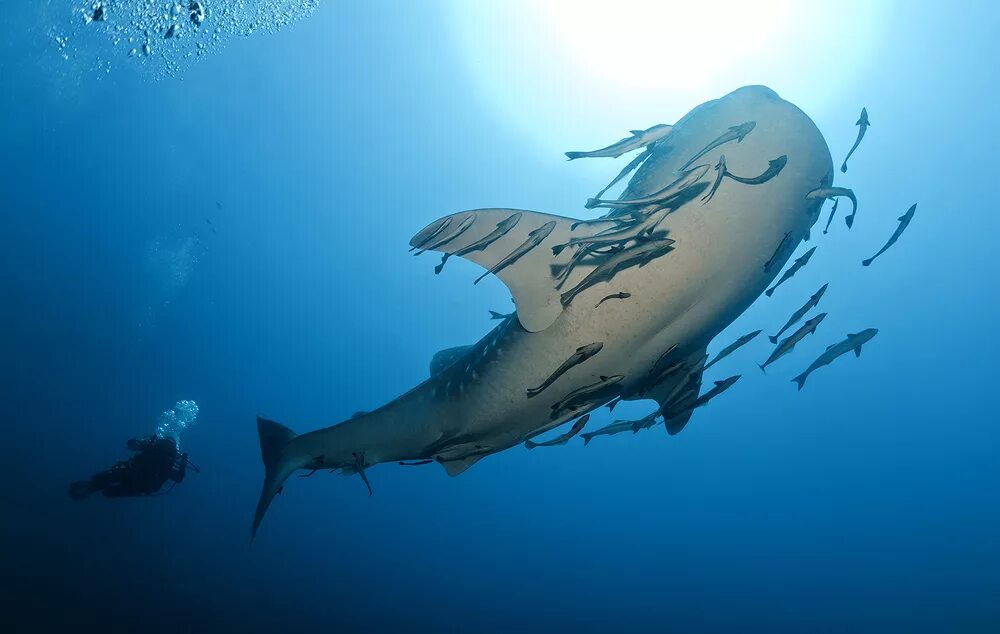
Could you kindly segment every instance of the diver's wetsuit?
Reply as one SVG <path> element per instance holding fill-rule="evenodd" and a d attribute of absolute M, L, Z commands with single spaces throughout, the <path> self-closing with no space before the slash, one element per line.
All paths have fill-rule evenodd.
<path fill-rule="evenodd" d="M 77 482 L 70 485 L 69 494 L 74 499 L 81 499 L 100 490 L 105 497 L 127 497 L 153 494 L 159 491 L 169 479 L 179 484 L 184 478 L 188 462 L 187 455 L 180 453 L 174 440 L 152 436 L 128 440 L 127 447 L 136 453 L 126 461 L 119 461 L 111 469 L 94 474 L 89 480 Z"/>

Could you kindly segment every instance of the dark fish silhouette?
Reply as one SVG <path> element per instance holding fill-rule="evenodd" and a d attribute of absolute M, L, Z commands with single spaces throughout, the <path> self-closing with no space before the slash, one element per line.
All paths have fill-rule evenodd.
<path fill-rule="evenodd" d="M 833 220 L 839 204 L 839 198 L 834 198 L 834 203 L 830 211 L 829 217 L 823 232 L 826 235 Z"/>
<path fill-rule="evenodd" d="M 821 199 L 827 199 L 842 196 L 849 198 L 852 203 L 852 213 L 845 217 L 845 222 L 850 229 L 853 225 L 853 222 L 856 215 L 858 205 L 856 196 L 851 189 L 838 187 L 822 187 L 811 191 L 806 195 L 806 199 L 810 200 Z"/>
<path fill-rule="evenodd" d="M 619 181 L 628 175 L 642 164 L 651 155 L 651 151 L 648 149 L 642 152 L 623 168 L 619 174 L 606 186 L 595 195 L 594 198 L 598 199 Z"/>
<path fill-rule="evenodd" d="M 566 410 L 575 411 L 581 407 L 608 398 L 612 398 L 617 395 L 620 390 L 620 382 L 624 379 L 624 375 L 614 375 L 612 376 L 600 376 L 597 382 L 583 386 L 574 390 L 551 406 L 552 411 L 550 418 L 555 420 Z"/>
<path fill-rule="evenodd" d="M 741 142 L 754 128 L 757 123 L 754 121 L 749 121 L 738 125 L 730 127 L 727 131 L 711 142 L 704 148 L 688 160 L 678 171 L 684 171 L 694 162 L 712 150 L 722 145 L 731 141 Z"/>
<path fill-rule="evenodd" d="M 603 298 L 595 305 L 595 309 L 599 307 L 603 303 L 608 300 L 613 299 L 626 299 L 632 296 L 627 292 L 619 292 L 607 296 Z"/>
<path fill-rule="evenodd" d="M 797 384 L 798 390 L 802 389 L 809 375 L 817 369 L 829 364 L 838 357 L 852 350 L 855 352 L 856 357 L 860 357 L 863 344 L 868 342 L 878 333 L 878 329 L 870 328 L 857 333 L 849 334 L 845 340 L 830 346 L 808 367 L 806 371 L 791 380 Z"/>
<path fill-rule="evenodd" d="M 758 336 L 763 330 L 757 330 L 740 337 L 730 345 L 725 347 L 718 355 L 704 366 L 705 371 L 706 370 L 713 365 L 722 359 L 728 356 L 744 345 L 748 343 Z"/>
<path fill-rule="evenodd" d="M 898 218 L 899 224 L 895 231 L 884 246 L 873 256 L 862 261 L 862 265 L 866 267 L 871 265 L 873 261 L 892 246 L 899 238 L 905 230 L 913 217 L 917 204 L 915 203 L 908 209 L 906 213 Z"/>
<path fill-rule="evenodd" d="M 499 222 L 494 230 L 482 238 L 465 247 L 458 250 L 453 253 L 447 253 L 442 256 L 441 263 L 435 267 L 435 273 L 439 274 L 450 257 L 455 256 L 460 257 L 476 251 L 483 250 L 491 244 L 505 235 L 518 223 L 522 216 L 522 212 L 517 212 Z"/>
<path fill-rule="evenodd" d="M 536 443 L 531 440 L 526 440 L 524 444 L 527 449 L 532 449 L 536 447 L 561 445 L 565 443 L 580 432 L 589 420 L 590 415 L 586 414 L 576 421 L 573 425 L 570 430 L 556 438 L 545 442 Z"/>
<path fill-rule="evenodd" d="M 822 313 L 804 323 L 796 332 L 795 332 L 781 342 L 763 364 L 758 364 L 762 372 L 767 370 L 765 368 L 793 350 L 796 344 L 809 334 L 815 333 L 817 327 L 826 317 L 827 313 Z"/>
<path fill-rule="evenodd" d="M 786 323 L 776 335 L 768 337 L 772 344 L 776 344 L 780 336 L 789 328 L 800 320 L 808 311 L 817 306 L 820 300 L 827 290 L 828 284 L 824 284 L 816 293 L 812 295 L 808 301 L 790 317 Z"/>
<path fill-rule="evenodd" d="M 816 251 L 817 247 L 812 247 L 802 256 L 796 259 L 791 267 L 789 267 L 777 283 L 765 292 L 768 297 L 772 296 L 776 288 L 795 275 L 795 273 L 807 264 L 815 251 Z"/>
<path fill-rule="evenodd" d="M 489 312 L 491 316 L 491 320 L 498 320 L 505 319 L 512 316 L 516 314 L 517 311 L 506 314 L 502 314 L 498 312 L 490 310 Z"/>
<path fill-rule="evenodd" d="M 841 173 L 847 173 L 847 162 L 851 156 L 858 147 L 865 135 L 867 128 L 871 125 L 869 121 L 867 110 L 863 107 L 859 118 L 856 124 L 859 128 L 858 135 L 853 145 L 845 158 L 841 168 Z"/>
<path fill-rule="evenodd" d="M 471 227 L 474 222 L 476 217 L 474 214 L 470 214 L 463 221 L 456 230 L 456 231 L 443 237 L 438 241 L 414 253 L 414 256 L 418 256 L 429 250 L 435 250 L 443 246 L 462 235 L 467 230 Z"/>
<path fill-rule="evenodd" d="M 539 394 L 557 380 L 560 376 L 573 367 L 583 362 L 599 353 L 603 347 L 603 342 L 594 342 L 580 347 L 549 376 L 541 385 L 536 388 L 531 388 L 527 389 L 527 397 L 531 398 Z"/>
<path fill-rule="evenodd" d="M 566 307 L 581 292 L 598 283 L 611 280 L 619 271 L 636 266 L 641 266 L 671 251 L 674 240 L 668 239 L 658 239 L 638 244 L 634 247 L 617 252 L 601 263 L 573 288 L 561 294 L 561 303 Z"/>
<path fill-rule="evenodd" d="M 598 157 L 615 158 L 641 147 L 646 147 L 668 135 L 671 131 L 673 126 L 663 124 L 659 124 L 644 130 L 631 130 L 630 135 L 606 147 L 592 151 L 572 151 L 564 153 L 569 160 Z"/>
<path fill-rule="evenodd" d="M 784 246 L 787 242 L 791 232 L 786 232 L 776 248 L 772 255 L 764 265 L 764 271 L 769 273 L 776 260 L 783 249 Z"/>
<path fill-rule="evenodd" d="M 474 281 L 474 285 L 491 273 L 495 274 L 514 263 L 545 240 L 556 226 L 556 221 L 550 221 L 530 232 L 526 240 L 507 256 Z"/>

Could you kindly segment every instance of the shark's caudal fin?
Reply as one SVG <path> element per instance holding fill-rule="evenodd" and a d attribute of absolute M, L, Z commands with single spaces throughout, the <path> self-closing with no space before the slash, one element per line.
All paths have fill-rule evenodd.
<path fill-rule="evenodd" d="M 797 384 L 797 389 L 800 390 L 804 387 L 808 374 L 800 374 L 791 380 Z"/>
<path fill-rule="evenodd" d="M 288 459 L 286 450 L 289 443 L 296 435 L 293 431 L 279 423 L 258 417 L 257 422 L 262 458 L 265 470 L 265 476 L 261 493 L 254 517 L 251 537 L 252 541 L 267 509 L 272 500 L 280 491 L 284 482 L 292 472 L 300 466 Z"/>

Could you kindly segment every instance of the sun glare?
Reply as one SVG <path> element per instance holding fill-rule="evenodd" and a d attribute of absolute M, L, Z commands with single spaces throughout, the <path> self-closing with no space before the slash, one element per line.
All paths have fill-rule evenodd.
<path fill-rule="evenodd" d="M 797 2 L 790 0 L 687 2 L 636 0 L 550 0 L 540 3 L 527 0 L 490 1 L 453 3 L 454 25 L 462 56 L 483 99 L 544 146 L 545 151 L 557 151 L 590 139 L 580 139 L 580 130 L 592 130 L 597 138 L 656 123 L 671 123 L 696 105 L 747 84 L 766 84 L 805 107 L 816 108 L 828 100 L 856 70 L 873 43 L 886 3 L 850 1 L 837 3 Z"/>

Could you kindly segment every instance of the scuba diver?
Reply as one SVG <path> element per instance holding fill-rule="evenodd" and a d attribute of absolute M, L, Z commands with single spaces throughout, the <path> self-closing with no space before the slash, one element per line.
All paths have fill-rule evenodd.
<path fill-rule="evenodd" d="M 135 453 L 127 460 L 119 461 L 109 469 L 93 474 L 89 480 L 74 482 L 69 486 L 69 494 L 72 499 L 79 500 L 99 491 L 106 497 L 112 498 L 123 497 L 132 497 L 155 494 L 170 480 L 176 484 L 183 480 L 188 466 L 197 472 L 200 471 L 190 461 L 187 453 L 180 453 L 176 443 L 172 438 L 153 435 L 136 439 L 129 439 L 126 444 L 127 448 Z"/>

